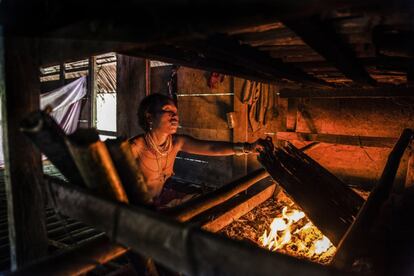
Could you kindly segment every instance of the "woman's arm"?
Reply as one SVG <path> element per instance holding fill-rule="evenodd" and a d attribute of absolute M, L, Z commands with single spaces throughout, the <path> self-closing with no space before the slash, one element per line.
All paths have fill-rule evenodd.
<path fill-rule="evenodd" d="M 250 143 L 235 143 L 219 141 L 209 141 L 196 139 L 190 136 L 184 135 L 180 135 L 177 137 L 180 144 L 180 150 L 193 154 L 213 156 L 227 156 L 237 154 L 245 154 L 250 153 L 256 150 L 258 143 L 248 144 Z"/>

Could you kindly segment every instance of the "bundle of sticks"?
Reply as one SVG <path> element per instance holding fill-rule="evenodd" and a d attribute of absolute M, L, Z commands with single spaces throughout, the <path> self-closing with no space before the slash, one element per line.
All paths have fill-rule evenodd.
<path fill-rule="evenodd" d="M 32 114 L 21 123 L 21 131 L 25 133 L 71 183 L 89 188 L 93 192 L 97 194 L 120 202 L 129 203 L 136 205 L 147 205 L 151 200 L 147 192 L 147 188 L 142 173 L 138 170 L 137 165 L 132 155 L 128 141 L 121 139 L 111 139 L 104 142 L 100 141 L 98 133 L 95 129 L 78 129 L 74 134 L 66 135 L 53 119 L 45 111 L 39 111 Z"/>
<path fill-rule="evenodd" d="M 335 176 L 293 145 L 288 142 L 285 147 L 274 148 L 271 140 L 267 139 L 264 143 L 264 149 L 260 154 L 258 158 L 259 161 L 272 177 L 285 191 L 303 210 L 309 218 L 334 245 L 338 245 L 341 239 L 353 221 L 364 201 L 361 197 Z"/>

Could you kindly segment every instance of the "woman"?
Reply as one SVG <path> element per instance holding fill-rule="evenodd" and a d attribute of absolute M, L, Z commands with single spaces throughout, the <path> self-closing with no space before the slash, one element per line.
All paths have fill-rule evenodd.
<path fill-rule="evenodd" d="M 186 135 L 182 135 L 176 134 L 179 123 L 176 105 L 172 99 L 162 94 L 152 94 L 143 99 L 138 109 L 138 120 L 140 125 L 145 132 L 145 134 L 134 137 L 130 139 L 131 148 L 138 165 L 146 179 L 150 195 L 157 202 L 163 190 L 164 185 L 167 179 L 173 175 L 173 168 L 176 156 L 179 151 L 182 151 L 194 154 L 213 156 L 227 156 L 237 154 L 245 154 L 254 152 L 261 147 L 258 142 L 252 144 L 246 143 L 236 143 L 199 140 Z"/>

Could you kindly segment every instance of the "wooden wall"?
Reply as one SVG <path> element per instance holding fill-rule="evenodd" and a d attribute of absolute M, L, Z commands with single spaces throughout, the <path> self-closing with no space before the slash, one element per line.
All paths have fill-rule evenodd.
<path fill-rule="evenodd" d="M 309 117 L 313 126 L 318 133 L 337 134 L 356 136 L 399 137 L 403 129 L 414 127 L 414 99 L 394 98 L 396 99 L 302 99 L 300 103 L 305 112 L 297 112 L 296 132 L 309 132 Z M 323 143 L 318 147 L 308 152 L 308 154 L 332 172 L 349 184 L 371 188 L 376 182 L 380 176 L 391 148 L 337 145 Z M 396 180 L 398 185 L 403 185 L 407 168 L 408 150 L 401 163 Z"/>
<path fill-rule="evenodd" d="M 210 89 L 207 85 L 209 72 L 181 67 L 178 71 L 178 100 L 181 129 L 178 131 L 201 139 L 243 142 L 246 141 L 253 142 L 259 138 L 270 136 L 276 141 L 276 133 L 285 131 L 357 136 L 385 137 L 398 138 L 403 128 L 414 128 L 414 100 L 401 98 L 391 99 L 302 99 L 291 100 L 276 97 L 277 87 L 271 86 L 273 106 L 269 111 L 271 115 L 267 123 L 254 133 L 246 123 L 248 112 L 247 105 L 240 103 L 241 93 L 245 80 L 226 76 L 223 82 L 216 88 Z M 327 143 L 321 143 L 307 152 L 314 159 L 349 185 L 370 189 L 379 179 L 391 148 L 387 147 L 375 147 L 342 145 Z M 181 154 L 176 164 L 176 175 L 188 180 L 215 186 L 219 186 L 260 166 L 252 154 L 248 158 L 238 157 L 203 157 Z M 408 150 L 402 161 L 396 180 L 397 186 L 403 187 L 406 175 L 409 152 Z M 226 120 L 226 113 L 233 111 L 238 125 L 233 129 L 228 128 Z M 310 143 L 293 140 L 291 142 L 300 147 Z M 231 93 L 232 95 L 221 96 L 220 93 Z M 198 163 L 187 159 L 201 160 Z"/>
<path fill-rule="evenodd" d="M 218 84 L 217 88 L 209 88 L 207 84 L 209 73 L 204 71 L 180 67 L 177 74 L 178 104 L 180 123 L 179 133 L 191 135 L 196 138 L 208 140 L 232 141 L 232 130 L 228 128 L 226 121 L 226 113 L 233 111 L 233 96 L 229 95 L 222 96 L 217 94 L 228 94 L 232 93 L 231 78 L 226 76 L 223 82 Z M 230 181 L 232 177 L 232 157 L 217 157 L 197 156 L 189 154 L 180 153 L 176 161 L 175 170 L 177 176 L 191 182 L 202 183 L 213 186 L 219 186 Z"/>

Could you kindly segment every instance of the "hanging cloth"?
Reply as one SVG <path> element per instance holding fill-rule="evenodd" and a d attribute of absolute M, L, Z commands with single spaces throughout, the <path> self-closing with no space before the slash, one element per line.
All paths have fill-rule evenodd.
<path fill-rule="evenodd" d="M 49 92 L 45 93 L 40 96 L 40 108 L 43 109 L 49 105 L 52 109 L 51 115 L 56 121 L 66 134 L 73 133 L 77 129 L 81 107 L 81 99 L 86 96 L 87 86 L 86 77 L 82 77 L 64 86 Z M 4 167 L 4 159 L 2 141 L 2 131 L 0 128 L 0 167 Z M 0 113 L 0 124 L 1 122 L 1 111 Z"/>

